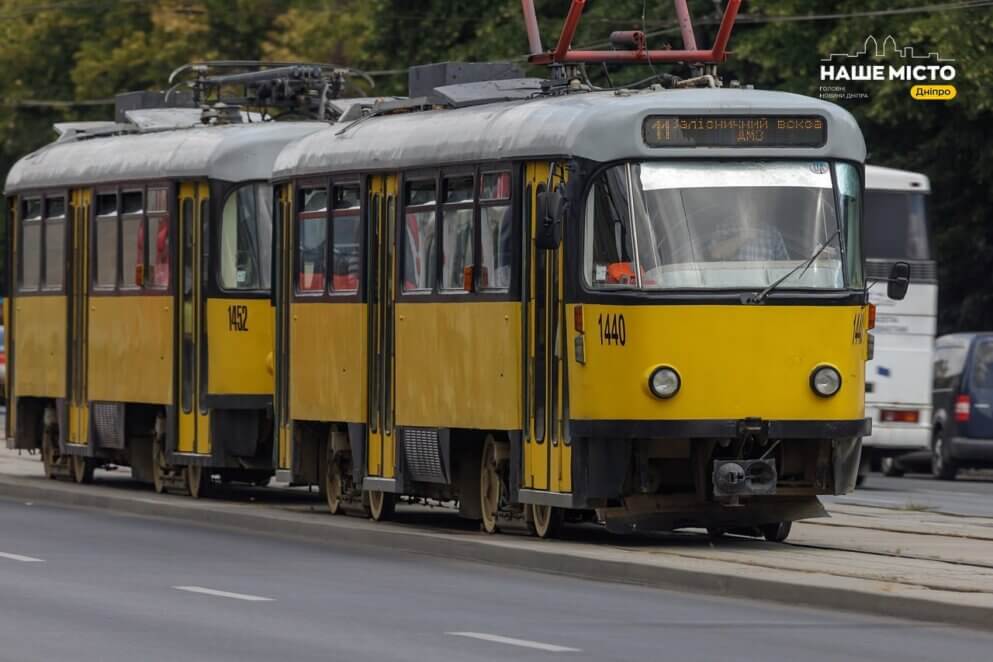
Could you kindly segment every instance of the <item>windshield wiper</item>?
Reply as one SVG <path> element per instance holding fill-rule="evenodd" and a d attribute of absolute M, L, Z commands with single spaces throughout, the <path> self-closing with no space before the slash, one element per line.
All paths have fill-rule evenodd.
<path fill-rule="evenodd" d="M 834 239 L 840 235 L 841 231 L 839 227 L 824 243 L 823 242 L 809 258 L 797 265 L 787 273 L 772 283 L 764 289 L 747 300 L 747 303 L 756 304 L 762 303 L 772 291 L 779 287 L 784 282 L 798 271 L 802 269 L 801 276 L 805 273 L 814 262 Z"/>

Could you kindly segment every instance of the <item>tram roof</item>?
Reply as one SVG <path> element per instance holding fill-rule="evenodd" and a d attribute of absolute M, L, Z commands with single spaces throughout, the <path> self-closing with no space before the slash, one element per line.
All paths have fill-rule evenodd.
<path fill-rule="evenodd" d="M 182 178 L 208 178 L 233 182 L 270 179 L 275 158 L 286 144 L 326 126 L 324 122 L 268 122 L 260 123 L 206 126 L 139 133 L 58 140 L 20 159 L 11 169 L 6 179 L 5 192 L 9 193 L 50 188 L 68 188 L 114 182 Z"/>
<path fill-rule="evenodd" d="M 281 179 L 335 171 L 401 169 L 447 164 L 569 156 L 605 161 L 636 158 L 683 157 L 785 157 L 838 158 L 864 162 L 866 151 L 863 135 L 851 114 L 833 103 L 792 93 L 738 89 L 682 89 L 623 93 L 597 92 L 488 104 L 452 110 L 430 111 L 368 118 L 351 125 L 337 125 L 307 136 L 287 146 L 275 161 L 274 178 Z M 828 121 L 827 144 L 817 148 L 781 147 L 687 147 L 649 148 L 642 139 L 642 120 L 651 114 L 714 115 L 753 114 L 819 114 Z"/>

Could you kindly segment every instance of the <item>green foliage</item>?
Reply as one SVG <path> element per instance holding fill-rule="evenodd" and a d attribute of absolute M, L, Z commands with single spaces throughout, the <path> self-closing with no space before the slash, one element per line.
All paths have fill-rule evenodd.
<path fill-rule="evenodd" d="M 404 94 L 407 65 L 440 61 L 512 60 L 525 65 L 527 42 L 520 15 L 520 0 L 127 0 L 69 0 L 41 3 L 30 0 L 0 0 L 0 155 L 0 174 L 17 158 L 50 140 L 53 121 L 108 117 L 109 107 L 24 107 L 21 101 L 44 99 L 70 101 L 101 99 L 125 90 L 162 88 L 171 70 L 189 61 L 208 58 L 330 61 L 372 71 L 399 71 L 379 76 L 374 90 L 357 83 L 353 92 L 363 94 Z M 746 0 L 731 45 L 733 53 L 723 71 L 726 79 L 737 78 L 760 87 L 817 95 L 819 59 L 829 52 L 848 51 L 870 35 L 893 34 L 899 42 L 957 59 L 959 98 L 949 103 L 912 101 L 905 83 L 873 83 L 869 101 L 848 105 L 864 129 L 872 162 L 926 172 L 933 184 L 932 208 L 941 279 L 941 329 L 993 328 L 993 225 L 987 217 L 993 207 L 993 159 L 988 128 L 993 122 L 993 13 L 990 8 L 801 21 L 770 19 L 919 7 L 922 0 Z M 604 48 L 610 31 L 643 28 L 649 32 L 651 47 L 683 47 L 671 0 L 589 0 L 574 46 Z M 546 49 L 554 45 L 570 0 L 535 0 Z M 711 44 L 723 2 L 689 0 L 699 44 Z M 612 83 L 624 84 L 649 74 L 644 70 L 609 70 Z M 598 85 L 608 81 L 602 68 L 590 67 L 589 74 Z"/>

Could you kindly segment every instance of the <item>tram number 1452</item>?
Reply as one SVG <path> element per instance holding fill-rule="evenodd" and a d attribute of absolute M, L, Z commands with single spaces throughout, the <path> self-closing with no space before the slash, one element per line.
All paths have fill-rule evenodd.
<path fill-rule="evenodd" d="M 598 324 L 599 328 L 601 345 L 617 345 L 624 346 L 626 343 L 626 326 L 623 314 L 602 314 L 598 316 Z"/>

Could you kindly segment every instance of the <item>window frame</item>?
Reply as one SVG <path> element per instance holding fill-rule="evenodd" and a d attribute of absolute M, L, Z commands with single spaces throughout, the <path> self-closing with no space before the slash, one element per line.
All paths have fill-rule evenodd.
<path fill-rule="evenodd" d="M 17 294 L 32 295 L 37 295 L 45 293 L 43 285 L 44 281 L 44 234 L 45 194 L 40 192 L 33 192 L 18 196 L 16 207 L 17 218 L 15 223 L 16 235 L 17 260 L 15 265 L 15 286 L 14 290 Z M 24 288 L 24 230 L 26 222 L 36 224 L 38 228 L 38 274 L 36 286 Z M 39 215 L 35 217 L 25 218 L 26 202 L 38 200 L 39 206 Z"/>
<path fill-rule="evenodd" d="M 292 183 L 293 196 L 291 250 L 291 279 L 293 300 L 305 301 L 342 302 L 359 302 L 364 300 L 366 288 L 366 274 L 369 221 L 369 209 L 367 175 L 352 172 L 320 177 L 313 177 L 296 180 Z M 358 216 L 357 240 L 359 245 L 358 284 L 355 290 L 334 290 L 333 278 L 334 220 L 337 214 L 334 208 L 334 195 L 337 188 L 358 186 L 359 207 L 341 211 L 340 216 Z M 300 288 L 301 261 L 300 256 L 300 245 L 302 220 L 323 219 L 325 230 L 324 265 L 325 271 L 323 288 L 316 290 L 305 290 Z M 303 212 L 302 191 L 322 187 L 326 192 L 325 209 L 311 212 Z"/>
<path fill-rule="evenodd" d="M 89 236 L 88 277 L 91 296 L 107 296 L 172 295 L 174 291 L 176 217 L 175 182 L 168 180 L 151 180 L 153 181 L 107 183 L 92 187 L 88 218 Z M 149 195 L 150 190 L 163 190 L 165 197 L 165 210 L 152 212 L 152 216 L 167 218 L 169 222 L 168 235 L 169 241 L 168 252 L 169 280 L 166 286 L 149 285 L 149 248 L 151 244 L 148 233 Z M 115 262 L 117 272 L 114 286 L 98 285 L 97 280 L 98 259 L 97 246 L 97 220 L 110 215 L 98 215 L 97 196 L 116 195 L 115 225 L 117 233 Z M 139 218 L 139 232 L 142 242 L 138 265 L 142 266 L 142 283 L 138 285 L 124 285 L 124 235 L 123 231 L 125 216 L 128 220 Z M 141 211 L 124 214 L 122 208 L 124 196 L 128 193 L 141 193 Z"/>
<path fill-rule="evenodd" d="M 271 298 L 275 283 L 271 282 L 273 273 L 273 267 L 277 258 L 274 241 L 276 234 L 273 197 L 266 206 L 259 204 L 258 196 L 260 191 L 268 190 L 270 196 L 275 196 L 276 192 L 271 182 L 264 180 L 246 180 L 221 187 L 211 186 L 211 193 L 206 210 L 201 210 L 201 224 L 206 217 L 207 222 L 204 226 L 204 231 L 212 235 L 201 237 L 203 245 L 211 247 L 202 268 L 207 289 L 208 296 L 232 296 L 242 298 Z M 224 228 L 224 210 L 230 198 L 246 187 L 252 187 L 257 211 L 264 208 L 268 210 L 272 224 L 269 240 L 270 264 L 268 270 L 259 265 L 259 282 L 266 276 L 270 279 L 269 287 L 237 288 L 228 288 L 223 285 L 221 275 L 222 264 L 221 251 Z M 217 216 L 216 222 L 209 216 L 215 212 Z"/>
<path fill-rule="evenodd" d="M 147 199 L 145 187 L 137 188 L 130 186 L 125 186 L 120 189 L 118 196 L 118 240 L 119 248 L 117 284 L 117 291 L 121 293 L 135 293 L 143 290 L 147 272 L 148 235 L 147 230 Z M 142 245 L 139 251 L 140 261 L 135 264 L 136 270 L 140 265 L 142 272 L 142 283 L 125 284 L 124 255 L 125 255 L 124 234 L 125 221 L 138 220 L 138 235 L 141 239 Z M 123 202 L 126 195 L 135 193 L 139 194 L 141 201 L 141 209 L 135 212 L 124 213 L 123 208 Z M 128 250 L 136 248 L 132 246 Z"/>
<path fill-rule="evenodd" d="M 417 301 L 445 301 L 518 300 L 522 285 L 522 268 L 524 257 L 521 250 L 525 223 L 523 216 L 522 163 L 509 161 L 492 161 L 483 163 L 455 165 L 429 169 L 414 169 L 400 172 L 397 227 L 394 246 L 398 266 L 395 276 L 396 300 Z M 445 178 L 472 174 L 474 184 L 471 204 L 473 211 L 473 275 L 472 290 L 441 288 L 442 272 L 444 257 L 444 212 L 446 208 L 457 208 L 462 205 L 469 206 L 469 201 L 457 203 L 443 203 Z M 430 289 L 405 290 L 403 276 L 406 270 L 406 240 L 407 226 L 405 219 L 407 212 L 428 211 L 432 205 L 406 205 L 407 183 L 434 179 L 437 193 L 434 205 L 437 243 L 435 277 Z M 481 225 L 481 208 L 486 207 L 509 205 L 511 216 L 511 272 L 508 286 L 504 288 L 480 288 L 482 248 Z M 503 199 L 481 199 L 481 181 L 485 174 L 510 173 L 510 196 Z"/>
<path fill-rule="evenodd" d="M 435 237 L 437 244 L 437 262 L 434 287 L 434 293 L 447 297 L 452 296 L 473 294 L 477 291 L 479 247 L 481 243 L 479 233 L 479 219 L 480 179 L 477 167 L 441 169 L 439 180 Z M 473 257 L 471 262 L 472 272 L 471 290 L 463 288 L 448 288 L 443 286 L 445 261 L 446 212 L 455 212 L 466 209 L 470 210 Z M 468 201 L 448 202 L 444 200 L 447 193 L 446 184 L 448 180 L 458 179 L 466 177 L 471 179 L 471 197 Z"/>
<path fill-rule="evenodd" d="M 328 233 L 331 202 L 331 185 L 330 178 L 320 179 L 297 180 L 293 187 L 294 204 L 293 209 L 294 213 L 292 243 L 292 286 L 294 298 L 309 300 L 326 298 L 328 290 L 328 260 L 330 238 Z M 325 231 L 324 254 L 323 258 L 324 272 L 324 282 L 322 287 L 318 289 L 302 289 L 300 278 L 302 263 L 300 254 L 303 222 L 323 219 Z M 303 194 L 305 190 L 322 189 L 326 192 L 324 210 L 308 211 L 303 211 Z"/>
<path fill-rule="evenodd" d="M 41 277 L 39 283 L 39 291 L 44 293 L 61 294 L 66 291 L 67 257 L 69 248 L 68 233 L 70 214 L 69 194 L 56 193 L 52 194 L 45 193 L 42 203 Z M 50 220 L 61 224 L 62 250 L 61 281 L 58 286 L 53 287 L 48 284 L 48 229 Z M 61 199 L 63 203 L 62 216 L 48 216 L 48 202 L 54 199 Z"/>

